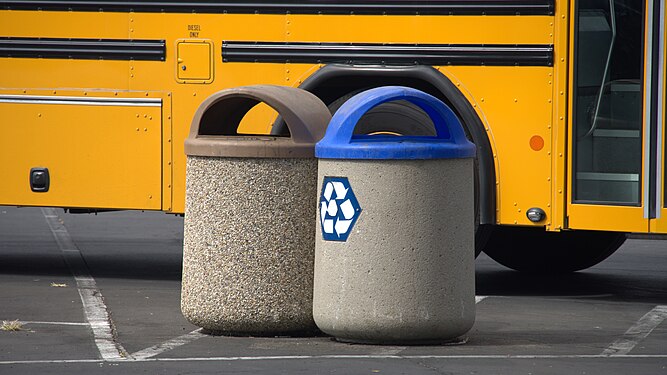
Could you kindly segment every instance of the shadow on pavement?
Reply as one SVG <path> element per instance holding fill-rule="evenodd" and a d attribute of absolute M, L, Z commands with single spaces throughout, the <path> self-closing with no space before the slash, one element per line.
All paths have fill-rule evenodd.
<path fill-rule="evenodd" d="M 140 254 L 112 253 L 102 254 L 85 254 L 84 258 L 93 277 L 100 278 L 134 279 L 155 280 L 168 280 L 181 281 L 182 260 L 180 255 L 166 254 L 158 254 L 152 255 Z M 52 254 L 8 253 L 4 252 L 0 258 L 0 274 L 42 276 L 54 276 L 71 277 L 71 273 L 62 256 L 58 253 Z"/>
<path fill-rule="evenodd" d="M 476 274 L 476 291 L 478 295 L 492 296 L 496 295 L 509 296 L 525 296 L 558 297 L 590 299 L 598 299 L 623 302 L 641 302 L 663 304 L 667 301 L 667 274 L 659 275 L 645 275 L 640 273 L 628 274 L 619 274 L 612 271 L 599 270 L 583 271 L 562 275 L 545 275 L 525 274 L 509 270 L 478 270 Z"/>

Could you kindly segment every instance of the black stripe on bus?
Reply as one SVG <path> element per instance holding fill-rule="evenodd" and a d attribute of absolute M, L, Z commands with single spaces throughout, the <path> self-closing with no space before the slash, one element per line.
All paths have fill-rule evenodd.
<path fill-rule="evenodd" d="M 70 39 L 48 38 L 34 38 L 0 37 L 0 57 L 29 58 L 90 59 L 117 60 L 133 60 L 164 61 L 166 54 L 165 40 L 131 40 L 109 39 Z"/>
<path fill-rule="evenodd" d="M 476 66 L 480 65 L 499 66 L 551 66 L 553 62 L 553 45 L 498 45 L 394 44 L 362 44 L 255 42 L 224 41 L 222 47 L 222 62 L 313 63 L 372 64 L 393 65 L 463 65 Z"/>
<path fill-rule="evenodd" d="M 93 11 L 125 12 L 214 13 L 231 13 L 238 14 L 249 13 L 272 14 L 363 14 L 380 15 L 384 14 L 401 15 L 428 14 L 426 15 L 551 15 L 554 11 L 554 0 L 433 0 L 429 1 L 401 0 L 340 1 L 328 0 L 238 1 L 216 1 L 210 0 L 188 1 L 166 0 L 131 1 L 119 0 L 99 1 L 81 0 L 59 1 L 29 0 L 17 0 L 13 1 L 0 1 L 0 8 L 15 10 Z"/>

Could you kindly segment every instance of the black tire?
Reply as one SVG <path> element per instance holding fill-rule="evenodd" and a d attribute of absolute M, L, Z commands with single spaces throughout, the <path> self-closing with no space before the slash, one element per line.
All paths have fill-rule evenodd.
<path fill-rule="evenodd" d="M 624 242 L 626 238 L 626 233 L 595 231 L 575 231 L 547 232 L 541 227 L 524 227 L 494 226 L 484 250 L 487 255 L 497 262 L 507 267 L 518 271 L 530 273 L 568 273 L 588 268 L 597 264 L 613 254 Z"/>
<path fill-rule="evenodd" d="M 354 134 L 391 133 L 405 135 L 428 136 L 432 136 L 436 135 L 433 123 L 428 115 L 417 106 L 407 101 L 399 100 L 382 104 L 368 111 L 360 120 L 355 128 Z M 345 101 L 355 95 L 352 93 L 339 98 L 328 106 L 333 115 Z"/>
<path fill-rule="evenodd" d="M 400 100 L 382 104 L 368 111 L 358 122 L 354 132 L 356 134 L 390 133 L 404 135 L 411 135 L 432 136 L 436 135 L 433 123 L 428 115 L 417 106 L 404 100 Z M 475 239 L 475 258 L 479 255 L 487 242 L 493 226 L 489 225 L 479 225 L 479 184 L 477 159 L 475 159 L 475 226 L 476 230 Z M 357 93 L 350 93 L 336 100 L 328 106 L 333 115 L 345 101 Z"/>

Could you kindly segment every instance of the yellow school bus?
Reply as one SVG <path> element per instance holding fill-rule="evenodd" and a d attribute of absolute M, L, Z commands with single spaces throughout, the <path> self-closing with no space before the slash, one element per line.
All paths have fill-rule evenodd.
<path fill-rule="evenodd" d="M 554 272 L 583 269 L 602 261 L 622 244 L 628 232 L 667 233 L 667 208 L 665 140 L 665 2 L 661 0 L 512 0 L 354 1 L 294 0 L 272 1 L 81 0 L 59 1 L 18 0 L 0 2 L 0 205 L 65 207 L 74 211 L 114 209 L 160 210 L 170 213 L 184 212 L 185 182 L 184 142 L 196 109 L 205 98 L 222 89 L 253 84 L 272 84 L 299 87 L 314 93 L 334 111 L 350 96 L 369 88 L 387 85 L 412 86 L 442 99 L 455 111 L 478 150 L 476 169 L 477 248 L 508 267 L 523 271 Z M 408 103 L 394 102 L 377 108 L 358 124 L 357 131 L 429 135 L 422 113 Z M 258 133 L 280 132 L 272 111 L 259 107 L 244 124 L 244 131 Z"/>

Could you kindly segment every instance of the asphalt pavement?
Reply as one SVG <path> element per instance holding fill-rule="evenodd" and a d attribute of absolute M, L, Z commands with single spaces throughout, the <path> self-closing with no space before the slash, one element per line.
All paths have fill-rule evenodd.
<path fill-rule="evenodd" d="M 126 374 L 131 373 L 168 374 L 213 373 L 260 374 L 667 374 L 667 241 L 630 239 L 616 254 L 592 269 L 564 276 L 526 275 L 508 270 L 483 255 L 476 260 L 477 306 L 476 322 L 464 345 L 434 346 L 382 346 L 343 344 L 326 337 L 231 337 L 206 335 L 183 318 L 179 311 L 183 218 L 156 212 L 112 212 L 95 215 L 66 215 L 62 209 L 0 207 L 0 322 L 18 321 L 19 331 L 0 330 L 0 374 Z"/>

